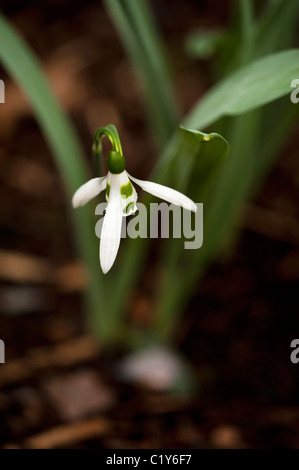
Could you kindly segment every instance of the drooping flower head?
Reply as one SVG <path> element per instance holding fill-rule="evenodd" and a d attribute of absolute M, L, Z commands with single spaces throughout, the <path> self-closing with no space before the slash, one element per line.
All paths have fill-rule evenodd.
<path fill-rule="evenodd" d="M 111 140 L 112 148 L 108 155 L 107 163 L 109 172 L 106 176 L 93 178 L 81 186 L 75 193 L 72 200 L 73 207 L 76 208 L 85 204 L 105 190 L 106 194 L 107 206 L 102 227 L 100 243 L 100 262 L 103 273 L 105 274 L 110 270 L 114 263 L 120 244 L 121 234 L 122 218 L 135 213 L 137 209 L 137 193 L 131 181 L 135 182 L 139 186 L 145 191 L 153 195 L 166 201 L 192 211 L 196 212 L 197 208 L 196 204 L 186 196 L 175 190 L 159 184 L 152 182 L 140 180 L 129 175 L 126 170 L 126 163 L 122 151 L 120 140 L 115 126 L 110 124 L 106 127 L 98 129 L 95 135 L 95 140 L 93 150 L 96 155 L 101 156 L 102 151 L 101 146 L 101 140 L 105 135 Z"/>

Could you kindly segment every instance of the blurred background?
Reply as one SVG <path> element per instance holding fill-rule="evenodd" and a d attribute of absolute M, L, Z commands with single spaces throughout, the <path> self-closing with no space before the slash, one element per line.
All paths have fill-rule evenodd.
<path fill-rule="evenodd" d="M 5 343 L 5 364 L 0 365 L 0 445 L 7 448 L 252 448 L 299 447 L 299 366 L 290 361 L 290 342 L 299 336 L 299 307 L 298 294 L 299 266 L 298 119 L 292 122 L 275 160 L 256 189 L 238 209 L 237 228 L 226 247 L 198 280 L 171 335 L 171 347 L 159 346 L 142 355 L 129 355 L 117 342 L 107 348 L 89 326 L 83 296 L 89 279 L 75 247 L 74 227 L 71 220 L 70 203 L 51 151 L 40 129 L 29 101 L 4 67 L 0 68 L 0 76 L 5 82 L 5 104 L 0 104 L 0 228 L 0 337 Z M 88 167 L 92 167 L 91 144 L 96 128 L 112 123 L 118 128 L 130 173 L 147 180 L 158 157 L 156 135 L 149 127 L 144 99 L 144 86 L 134 69 L 111 17 L 100 1 L 55 0 L 33 1 L 2 0 L 2 11 L 35 52 L 60 104 L 71 118 L 77 135 L 83 146 Z M 150 4 L 166 49 L 181 116 L 185 115 L 210 86 L 218 80 L 229 61 L 227 40 L 217 60 L 216 40 L 198 43 L 191 34 L 199 30 L 227 33 L 238 27 L 236 2 L 185 0 L 150 0 Z M 154 240 L 143 273 L 130 288 L 123 305 L 125 319 L 147 334 L 153 314 L 159 240 Z M 184 387 L 171 387 L 181 373 Z M 298 21 L 292 45 L 298 47 Z M 220 121 L 212 130 L 226 129 Z M 270 127 L 267 138 L 273 138 Z"/>

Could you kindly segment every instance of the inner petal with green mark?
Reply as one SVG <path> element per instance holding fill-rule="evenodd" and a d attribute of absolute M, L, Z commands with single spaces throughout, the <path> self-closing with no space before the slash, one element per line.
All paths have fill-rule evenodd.
<path fill-rule="evenodd" d="M 132 196 L 133 192 L 133 187 L 131 182 L 129 180 L 128 183 L 123 185 L 120 188 L 120 192 L 123 199 L 124 197 L 124 199 L 129 197 Z"/>
<path fill-rule="evenodd" d="M 106 185 L 106 200 L 108 201 L 110 193 L 110 185 L 108 182 Z"/>
<path fill-rule="evenodd" d="M 129 215 L 135 212 L 137 208 L 135 202 L 132 201 L 127 204 L 127 206 L 123 209 L 123 213 L 126 215 Z"/>

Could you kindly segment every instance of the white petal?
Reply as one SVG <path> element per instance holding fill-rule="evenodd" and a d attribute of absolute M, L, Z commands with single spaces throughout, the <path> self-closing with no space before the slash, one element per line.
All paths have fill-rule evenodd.
<path fill-rule="evenodd" d="M 104 190 L 106 186 L 106 176 L 104 177 L 100 177 L 94 178 L 90 180 L 81 186 L 79 188 L 75 193 L 72 199 L 72 204 L 74 208 L 76 208 L 85 204 L 100 193 L 100 192 Z"/>
<path fill-rule="evenodd" d="M 136 203 L 138 198 L 137 193 L 128 176 L 127 172 L 125 170 L 120 174 L 111 174 L 109 171 L 107 178 L 107 185 L 114 185 L 115 189 L 117 188 L 118 193 L 121 197 L 120 202 L 122 208 L 123 214 L 126 217 L 135 213 L 137 209 Z M 130 188 L 132 192 L 131 194 L 126 191 Z"/>
<path fill-rule="evenodd" d="M 133 193 L 129 196 L 124 198 L 122 195 L 122 205 L 123 215 L 126 217 L 133 214 L 137 211 L 137 207 L 136 203 L 138 199 L 138 196 L 135 188 L 132 184 L 130 181 L 130 183 L 132 186 Z"/>
<path fill-rule="evenodd" d="M 123 214 L 122 215 L 121 199 L 119 189 L 118 181 L 112 177 L 110 181 L 111 185 L 109 199 L 103 223 L 100 244 L 100 262 L 103 273 L 106 274 L 111 268 L 114 263 L 119 248 L 121 235 L 122 218 Z"/>
<path fill-rule="evenodd" d="M 111 174 L 110 172 L 111 184 L 115 184 L 115 188 L 117 184 L 119 188 L 122 186 L 127 184 L 128 182 L 129 184 L 129 179 L 126 171 L 121 172 L 123 173 L 117 174 Z"/>
<path fill-rule="evenodd" d="M 128 175 L 130 179 L 140 186 L 143 190 L 155 196 L 173 204 L 195 212 L 197 211 L 197 207 L 195 203 L 191 199 L 179 192 L 173 189 L 153 182 L 140 180 L 129 175 Z"/>

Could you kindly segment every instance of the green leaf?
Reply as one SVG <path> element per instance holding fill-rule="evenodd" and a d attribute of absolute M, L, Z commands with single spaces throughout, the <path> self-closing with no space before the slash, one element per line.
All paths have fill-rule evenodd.
<path fill-rule="evenodd" d="M 205 128 L 225 115 L 238 115 L 257 108 L 285 95 L 290 93 L 290 84 L 292 79 L 299 76 L 299 49 L 294 49 L 270 55 L 264 58 L 260 59 L 241 69 L 235 72 L 208 92 L 194 109 L 184 123 L 186 126 L 204 129 Z"/>
<path fill-rule="evenodd" d="M 143 82 L 148 112 L 150 118 L 149 122 L 155 132 L 155 136 L 159 138 L 161 144 L 165 145 L 172 134 L 177 124 L 177 104 L 172 82 L 169 73 L 162 41 L 156 26 L 152 13 L 147 1 L 143 0 L 104 0 L 105 6 L 115 24 L 128 55 L 139 74 Z"/>
<path fill-rule="evenodd" d="M 103 285 L 103 276 L 100 270 L 98 258 L 98 242 L 94 234 L 94 221 L 88 208 L 82 208 L 75 211 L 71 208 L 70 200 L 73 193 L 88 177 L 87 168 L 84 162 L 83 153 L 76 134 L 69 120 L 59 105 L 43 73 L 42 68 L 34 54 L 25 42 L 13 28 L 4 16 L 0 14 L 0 60 L 3 65 L 28 96 L 38 122 L 53 154 L 68 196 L 70 210 L 73 222 L 73 233 L 82 257 L 89 268 L 91 280 L 88 293 L 88 301 L 90 316 L 90 323 L 97 326 L 97 333 L 104 337 L 109 328 L 107 318 L 104 314 L 105 304 L 108 295 L 107 290 Z"/>
<path fill-rule="evenodd" d="M 210 184 L 210 179 L 215 173 L 227 155 L 229 150 L 229 144 L 220 134 L 216 133 L 207 134 L 193 129 L 189 129 L 180 125 L 179 132 L 179 150 L 181 162 L 180 167 L 180 171 L 175 171 L 177 178 L 175 187 L 179 190 L 185 190 L 187 180 L 188 182 L 188 190 L 192 190 L 189 196 L 196 200 L 199 196 L 199 191 L 202 198 Z M 187 172 L 185 167 L 189 167 Z"/>
<path fill-rule="evenodd" d="M 297 30 L 297 26 L 299 9 L 299 4 L 298 0 L 288 0 L 288 3 L 284 0 L 275 0 L 267 3 L 266 10 L 255 26 L 256 36 L 256 53 L 260 56 L 268 54 L 274 51 L 278 51 L 288 48 L 292 43 Z"/>
<path fill-rule="evenodd" d="M 208 134 L 191 129 L 180 127 L 179 138 L 179 150 L 182 160 L 180 168 L 183 169 L 188 162 L 188 190 L 186 194 L 196 202 L 204 203 L 204 214 L 208 209 L 210 200 L 218 184 L 221 172 L 230 148 L 228 143 L 220 134 L 214 133 Z M 168 239 L 164 244 L 163 266 L 167 268 L 163 280 L 159 286 L 156 315 L 154 321 L 153 330 L 157 337 L 166 338 L 175 325 L 174 318 L 179 311 L 178 305 L 179 299 L 185 299 L 189 292 L 188 284 L 195 281 L 189 274 L 194 263 L 194 255 L 197 259 L 196 265 L 199 265 L 198 254 L 184 249 L 184 240 Z M 180 189 L 180 185 L 185 186 L 185 175 L 183 179 L 176 181 L 175 189 Z M 175 174 L 181 175 L 181 171 Z"/>
<path fill-rule="evenodd" d="M 183 126 L 180 126 L 181 150 L 182 154 L 186 153 L 185 146 L 189 150 L 191 145 L 194 154 L 195 162 L 198 166 L 199 173 L 204 180 L 207 173 L 221 162 L 226 157 L 229 150 L 229 145 L 224 137 L 217 133 L 212 133 L 208 134 L 194 129 L 189 129 Z"/>
<path fill-rule="evenodd" d="M 240 17 L 241 33 L 241 37 L 240 52 L 241 50 L 240 59 L 240 64 L 244 65 L 248 63 L 252 55 L 253 49 L 253 41 L 254 37 L 253 24 L 253 16 L 254 18 L 253 9 L 253 4 L 252 0 L 241 0 L 240 5 Z"/>

